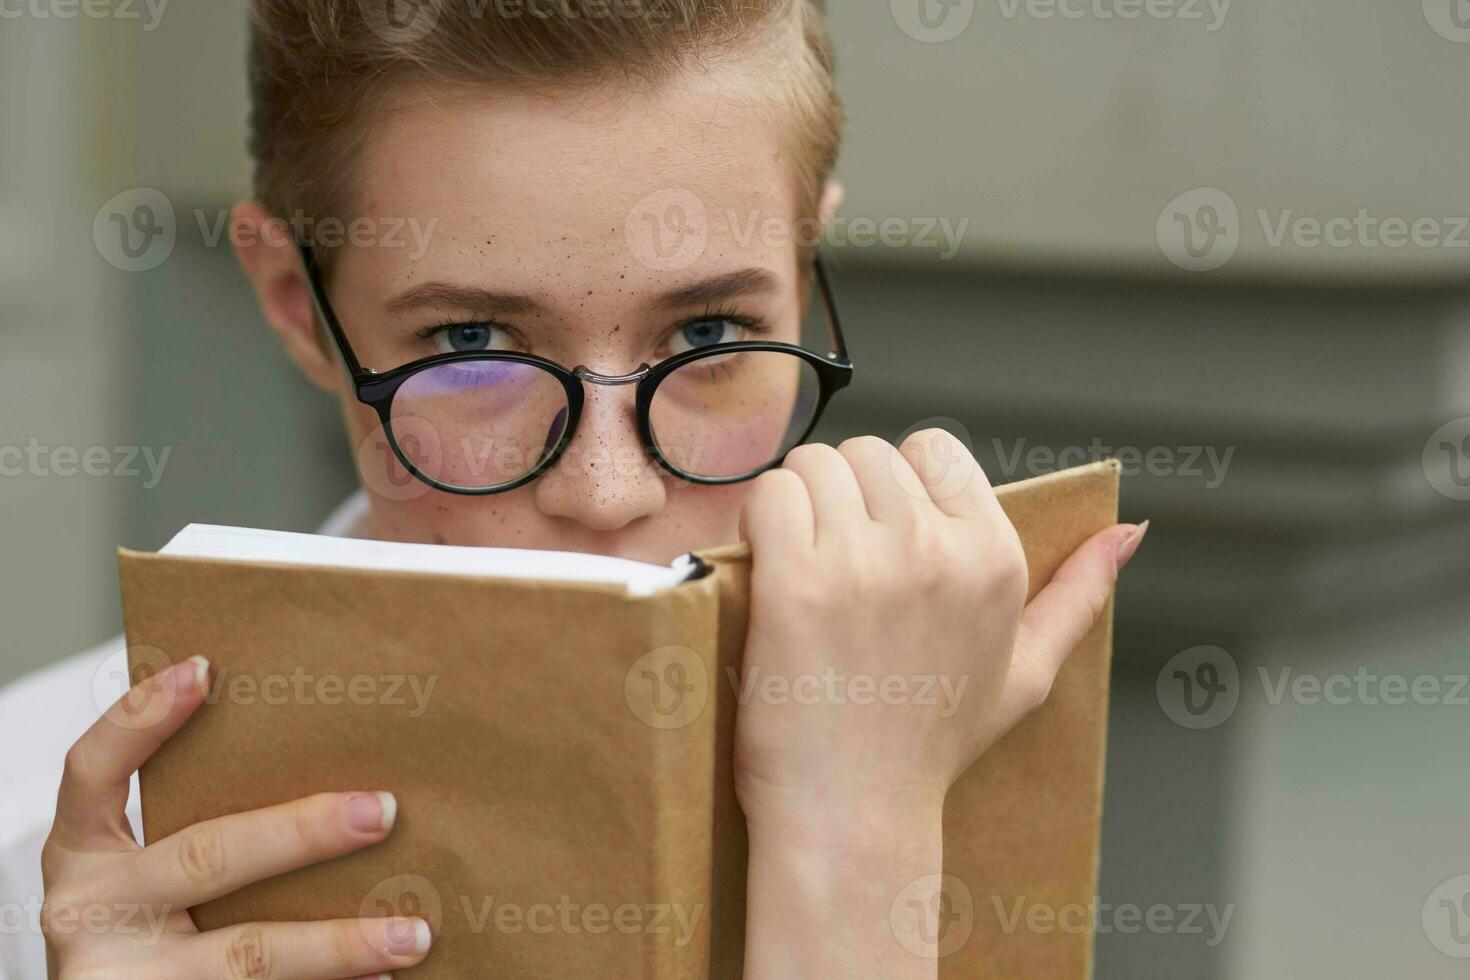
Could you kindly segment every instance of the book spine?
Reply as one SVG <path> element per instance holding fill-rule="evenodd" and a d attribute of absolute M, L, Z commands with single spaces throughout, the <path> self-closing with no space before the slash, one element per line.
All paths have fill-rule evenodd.
<path fill-rule="evenodd" d="M 712 884 L 715 861 L 715 796 L 720 756 L 717 741 L 719 711 L 718 591 L 712 579 L 693 581 L 654 596 L 647 651 L 634 666 L 638 674 L 629 687 L 640 695 L 629 700 L 635 714 L 652 728 L 657 798 L 652 814 L 650 881 L 654 891 L 655 925 L 645 937 L 645 977 L 679 980 L 710 975 L 712 924 Z"/>

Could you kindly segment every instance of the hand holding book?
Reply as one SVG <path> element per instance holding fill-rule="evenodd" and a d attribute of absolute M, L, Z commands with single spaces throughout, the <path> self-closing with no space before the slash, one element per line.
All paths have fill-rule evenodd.
<path fill-rule="evenodd" d="M 1020 540 L 984 475 L 962 444 L 941 429 L 912 436 L 899 450 L 875 437 L 798 448 L 779 471 L 758 480 L 745 511 L 744 532 L 752 547 L 751 616 L 743 667 L 746 690 L 754 694 L 765 679 L 843 677 L 842 687 L 804 700 L 743 698 L 737 722 L 735 780 L 751 839 L 746 977 L 859 975 L 866 969 L 897 980 L 935 975 L 936 961 L 915 957 L 888 932 L 892 899 L 907 883 L 943 873 L 942 825 L 945 796 L 956 779 L 989 747 L 1046 700 L 1057 672 L 1106 607 L 1118 573 L 1138 547 L 1145 529 L 1123 524 L 1095 534 L 1027 607 L 1028 569 Z"/>

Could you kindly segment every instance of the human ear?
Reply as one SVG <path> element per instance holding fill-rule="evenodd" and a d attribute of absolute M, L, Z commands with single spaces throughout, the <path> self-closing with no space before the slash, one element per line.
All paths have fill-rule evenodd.
<path fill-rule="evenodd" d="M 294 239 L 288 226 L 256 201 L 245 201 L 236 205 L 231 214 L 231 238 L 236 257 L 255 290 L 265 317 L 282 341 L 292 359 L 309 380 L 329 393 L 341 393 L 342 374 L 337 364 L 319 340 L 309 286 Z"/>
<path fill-rule="evenodd" d="M 837 179 L 829 177 L 824 184 L 819 209 L 819 217 L 822 227 L 825 229 L 845 198 L 845 188 Z"/>

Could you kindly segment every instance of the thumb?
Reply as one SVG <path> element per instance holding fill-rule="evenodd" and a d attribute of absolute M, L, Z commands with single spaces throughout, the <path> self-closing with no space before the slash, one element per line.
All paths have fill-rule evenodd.
<path fill-rule="evenodd" d="M 1075 551 L 1023 611 L 1016 642 L 1017 677 L 1033 681 L 1044 695 L 1066 660 L 1096 623 L 1106 608 L 1119 574 L 1137 551 L 1150 526 L 1146 521 L 1143 525 L 1117 525 L 1092 537 Z"/>

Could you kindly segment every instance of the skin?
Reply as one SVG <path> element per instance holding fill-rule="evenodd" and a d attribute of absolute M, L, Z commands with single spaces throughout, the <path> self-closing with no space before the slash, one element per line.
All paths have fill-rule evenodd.
<path fill-rule="evenodd" d="M 352 398 L 338 364 L 316 343 L 306 285 L 290 243 L 266 232 L 236 236 L 238 253 L 268 320 L 303 373 L 339 400 L 372 499 L 372 535 L 401 540 L 594 552 L 663 563 L 689 550 L 747 539 L 755 553 L 746 675 L 798 677 L 837 667 L 849 675 L 969 678 L 957 711 L 943 716 L 939 705 L 767 702 L 754 697 L 738 713 L 735 778 L 750 830 L 747 977 L 936 977 L 938 961 L 913 955 L 888 924 L 893 899 L 913 881 L 941 872 L 941 811 L 946 790 L 972 761 L 1046 698 L 1056 672 L 1104 606 L 1121 568 L 1138 548 L 1144 528 L 1119 524 L 1084 544 L 1028 606 L 1026 559 L 985 475 L 955 439 L 934 429 L 893 447 L 874 437 L 796 449 L 783 468 L 733 488 L 689 487 L 649 466 L 561 465 L 524 489 L 483 498 L 396 491 L 373 468 L 374 419 Z M 738 60 L 655 92 L 537 97 L 479 92 L 446 99 L 409 95 L 381 115 L 360 164 L 359 209 L 366 216 L 438 219 L 429 249 L 415 261 L 400 249 L 349 246 L 340 253 L 329 293 L 363 363 L 382 370 L 433 352 L 413 331 L 482 312 L 448 299 L 391 310 L 406 293 L 431 282 L 525 295 L 537 306 L 503 318 L 552 360 L 617 375 L 667 356 L 669 335 L 708 306 L 660 300 L 670 290 L 756 269 L 764 288 L 722 298 L 720 305 L 788 330 L 803 289 L 796 246 L 741 240 L 716 220 L 703 255 L 685 268 L 659 271 L 642 262 L 624 227 L 639 200 L 670 187 L 693 189 L 714 214 L 798 217 L 791 167 L 782 146 L 779 110 L 722 94 L 748 80 Z M 193 827 L 142 849 L 123 817 L 130 775 L 203 705 L 197 662 L 187 662 L 140 685 L 72 748 L 44 861 L 48 897 L 43 917 L 54 978 L 342 978 L 375 976 L 422 960 L 417 922 L 392 920 L 256 925 L 199 934 L 183 909 L 283 871 L 374 845 L 389 835 L 395 804 L 374 793 L 330 794 Z M 639 456 L 630 388 L 593 388 L 571 456 L 586 460 Z M 67 908 L 138 903 L 174 908 L 161 941 L 61 926 Z M 236 209 L 239 228 L 262 227 L 269 214 L 249 201 Z M 823 216 L 836 208 L 841 191 L 829 185 Z"/>

